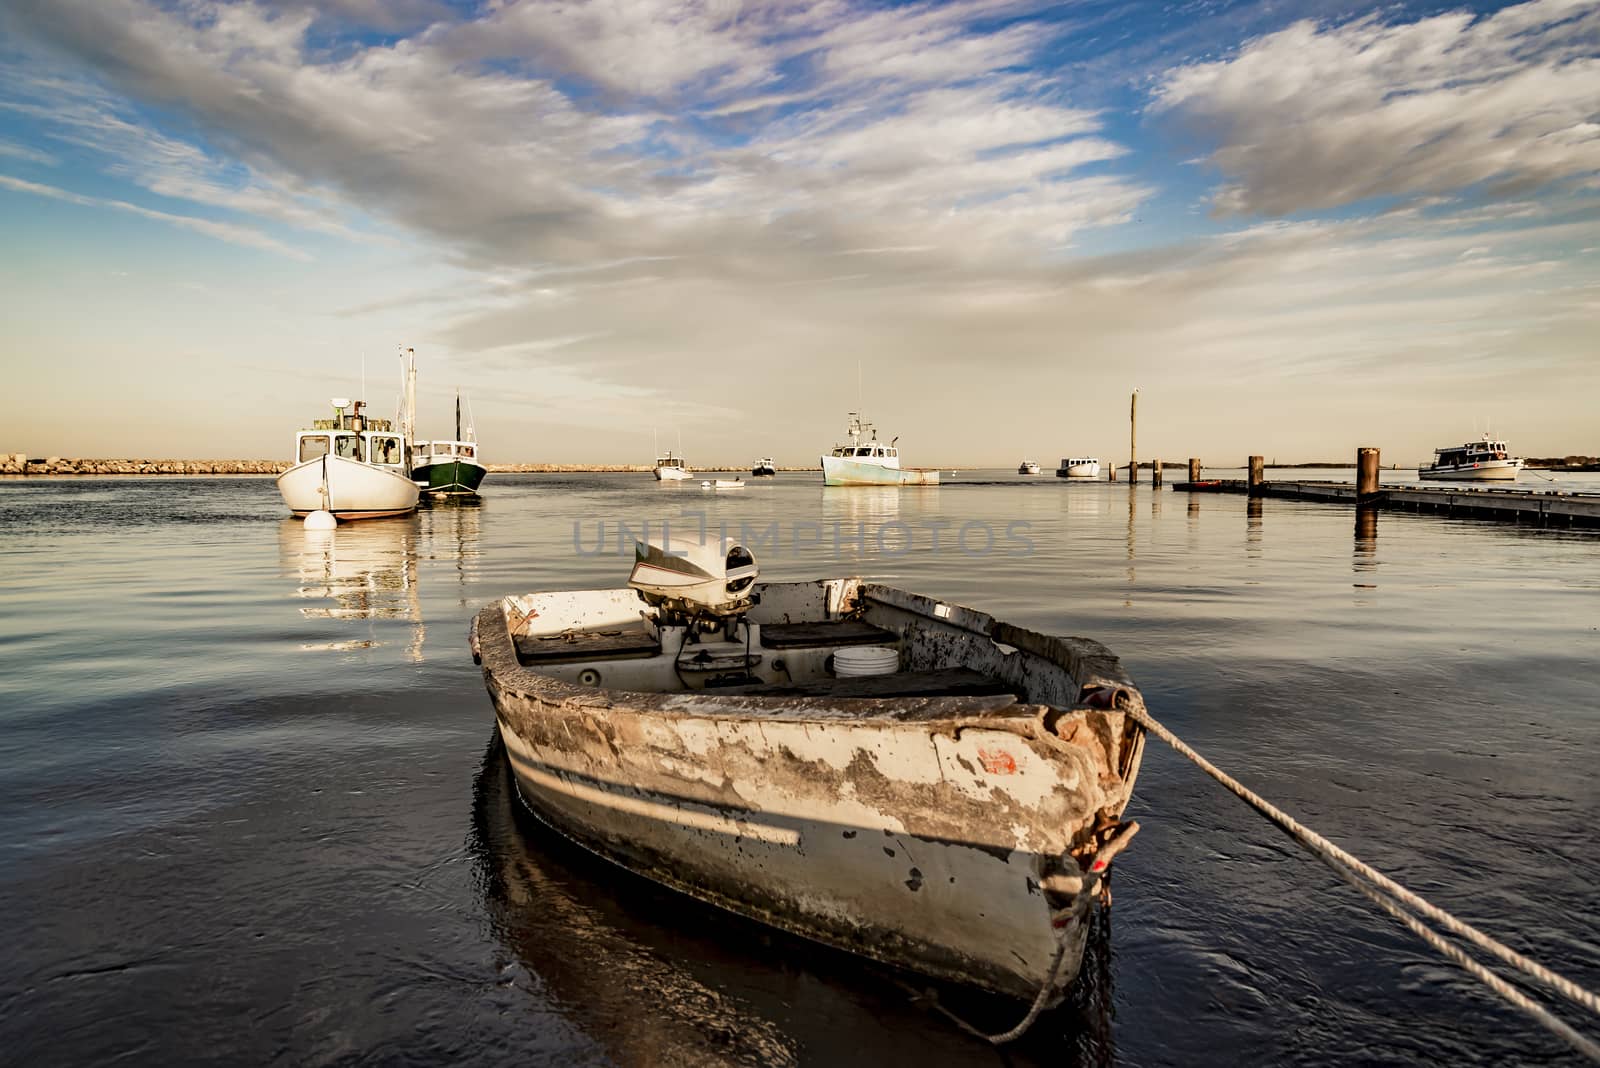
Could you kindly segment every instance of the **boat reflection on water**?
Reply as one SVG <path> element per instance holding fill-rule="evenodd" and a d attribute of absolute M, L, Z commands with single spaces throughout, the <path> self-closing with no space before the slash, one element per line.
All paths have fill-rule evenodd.
<path fill-rule="evenodd" d="M 280 558 L 285 575 L 298 582 L 290 596 L 305 602 L 297 609 L 304 619 L 362 621 L 392 620 L 411 624 L 405 645 L 406 659 L 421 663 L 426 632 L 420 585 L 421 562 L 451 564 L 461 586 L 471 581 L 478 564 L 479 514 L 477 506 L 433 505 L 410 516 L 341 524 L 331 531 L 308 530 L 300 521 L 285 519 L 279 525 Z M 384 644 L 376 635 L 302 644 L 305 651 L 345 651 Z M 459 652 L 451 646 L 448 656 Z"/>
<path fill-rule="evenodd" d="M 901 504 L 901 491 L 899 487 L 864 486 L 851 488 L 848 493 L 826 492 L 821 497 L 821 516 L 824 522 L 866 522 L 869 526 L 898 518 Z M 918 506 L 937 505 L 939 491 L 934 488 L 924 492 L 919 492 Z"/>
<path fill-rule="evenodd" d="M 1111 1065 L 1116 1057 L 1111 1038 L 1112 991 L 1107 920 L 1092 930 L 1079 979 L 1066 1005 L 1046 1015 L 1026 1037 L 1001 1053 L 967 1036 L 914 998 L 902 981 L 923 989 L 926 980 L 902 980 L 884 969 L 729 914 L 626 873 L 574 845 L 537 821 L 518 798 L 498 732 L 490 743 L 474 787 L 473 824 L 467 840 L 493 933 L 529 975 L 530 1011 L 547 1011 L 551 1004 L 619 1065 L 759 1065 L 927 1063 L 992 1066 L 1000 1060 L 1061 1065 Z M 995 998 L 967 1004 L 941 989 L 945 1002 L 990 1031 L 1004 1030 L 1020 1019 L 1025 1007 Z"/>

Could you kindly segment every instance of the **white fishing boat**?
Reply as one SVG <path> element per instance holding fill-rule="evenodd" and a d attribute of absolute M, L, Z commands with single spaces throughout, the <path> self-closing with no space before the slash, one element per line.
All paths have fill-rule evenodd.
<path fill-rule="evenodd" d="M 680 433 L 679 451 L 675 452 L 669 449 L 664 455 L 656 442 L 656 457 L 653 469 L 654 478 L 658 481 L 685 481 L 691 477 L 691 471 L 678 454 L 681 450 L 681 435 Z"/>
<path fill-rule="evenodd" d="M 863 422 L 858 413 L 851 412 L 847 428 L 847 441 L 835 446 L 831 453 L 820 457 L 825 486 L 934 485 L 939 483 L 939 471 L 927 469 L 901 469 L 897 444 L 898 436 L 886 445 L 878 441 L 876 431 L 870 423 Z"/>
<path fill-rule="evenodd" d="M 1443 447 L 1435 450 L 1435 462 L 1419 467 L 1418 478 L 1424 480 L 1473 481 L 1503 481 L 1516 479 L 1523 465 L 1523 459 L 1510 456 L 1505 441 L 1494 439 L 1486 433 L 1482 439 L 1457 446 Z"/>
<path fill-rule="evenodd" d="M 461 399 L 458 391 L 455 404 L 455 439 L 414 441 L 411 447 L 412 464 L 411 471 L 412 478 L 423 492 L 448 496 L 466 496 L 476 494 L 487 471 L 481 460 L 473 429 L 469 424 L 463 436 L 461 414 Z"/>
<path fill-rule="evenodd" d="M 1037 475 L 1041 473 L 1041 465 L 1036 462 L 1029 460 L 1025 460 L 1019 465 L 1017 473 L 1021 475 Z"/>
<path fill-rule="evenodd" d="M 701 482 L 701 487 L 705 489 L 724 490 L 745 488 L 745 482 L 741 479 L 721 479 L 705 480 Z"/>
<path fill-rule="evenodd" d="M 315 420 L 311 428 L 298 431 L 295 440 L 296 463 L 276 478 L 284 502 L 295 516 L 302 518 L 317 510 L 329 512 L 338 520 L 353 520 L 406 514 L 416 510 L 420 492 L 410 473 L 408 452 L 415 402 L 415 352 L 402 351 L 404 373 L 402 421 L 397 430 L 390 421 L 365 416 L 365 402 L 343 398 L 332 399 L 335 419 Z"/>
<path fill-rule="evenodd" d="M 1074 479 L 1098 479 L 1101 470 L 1100 461 L 1096 458 L 1078 458 L 1062 458 L 1056 471 L 1056 477 Z"/>
<path fill-rule="evenodd" d="M 691 475 L 690 470 L 679 457 L 670 451 L 666 455 L 657 457 L 653 468 L 654 476 L 658 481 L 681 481 L 689 479 Z"/>
<path fill-rule="evenodd" d="M 762 584 L 754 557 L 733 538 L 638 546 L 628 588 L 505 596 L 480 611 L 470 634 L 522 800 L 547 825 L 623 868 L 749 918 L 900 968 L 1047 1005 L 1058 1002 L 1079 968 L 1089 924 L 1112 859 L 1138 828 L 1122 819 L 1139 768 L 1145 735 L 1128 712 L 1143 708 L 1140 695 L 1108 649 L 1088 639 L 1040 634 L 964 607 L 854 578 Z"/>
<path fill-rule="evenodd" d="M 775 476 L 776 471 L 773 459 L 768 457 L 755 461 L 752 465 L 752 476 L 758 477 Z"/>

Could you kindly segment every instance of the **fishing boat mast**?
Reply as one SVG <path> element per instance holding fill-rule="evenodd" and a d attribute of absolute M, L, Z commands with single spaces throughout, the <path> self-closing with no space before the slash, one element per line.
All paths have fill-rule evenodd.
<path fill-rule="evenodd" d="M 415 386 L 416 382 L 415 349 L 401 346 L 401 357 L 403 364 L 403 407 L 400 421 L 403 440 L 407 451 L 415 437 L 414 433 L 416 398 Z"/>

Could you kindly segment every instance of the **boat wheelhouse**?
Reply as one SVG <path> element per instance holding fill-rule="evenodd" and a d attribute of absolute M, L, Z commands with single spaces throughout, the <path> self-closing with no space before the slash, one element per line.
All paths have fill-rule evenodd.
<path fill-rule="evenodd" d="M 1099 458 L 1087 457 L 1070 457 L 1061 459 L 1056 472 L 1056 477 L 1074 479 L 1097 479 L 1101 471 Z"/>
<path fill-rule="evenodd" d="M 1477 481 L 1500 480 L 1515 480 L 1523 464 L 1523 459 L 1511 456 L 1504 441 L 1491 438 L 1486 434 L 1482 439 L 1457 446 L 1436 448 L 1434 464 L 1419 466 L 1418 478 L 1424 480 Z"/>
<path fill-rule="evenodd" d="M 940 479 L 938 469 L 901 469 L 896 437 L 886 445 L 878 440 L 873 424 L 863 422 L 858 413 L 851 412 L 847 428 L 847 442 L 836 445 L 830 454 L 820 457 L 825 486 L 895 485 L 936 485 Z"/>
<path fill-rule="evenodd" d="M 1019 465 L 1017 473 L 1023 475 L 1037 475 L 1041 473 L 1041 466 L 1036 462 L 1029 460 L 1025 460 Z"/>

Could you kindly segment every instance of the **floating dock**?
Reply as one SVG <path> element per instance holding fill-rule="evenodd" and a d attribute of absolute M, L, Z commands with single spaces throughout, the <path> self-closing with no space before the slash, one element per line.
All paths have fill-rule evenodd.
<path fill-rule="evenodd" d="M 1600 526 L 1600 495 L 1550 490 L 1414 486 L 1381 486 L 1375 491 L 1362 494 L 1354 483 L 1296 480 L 1251 482 L 1241 478 L 1173 483 L 1175 491 L 1227 493 L 1350 504 L 1385 509 L 1395 509 L 1537 523 L 1543 525 Z"/>

